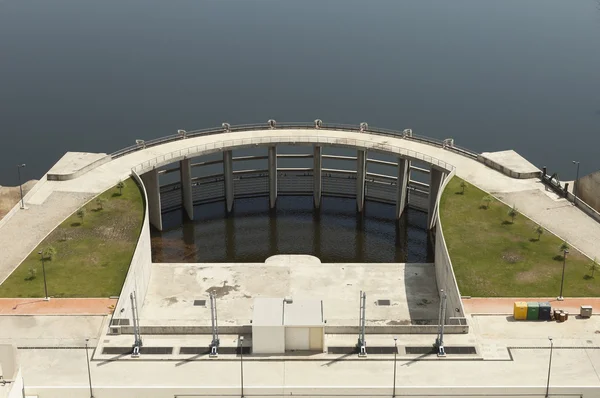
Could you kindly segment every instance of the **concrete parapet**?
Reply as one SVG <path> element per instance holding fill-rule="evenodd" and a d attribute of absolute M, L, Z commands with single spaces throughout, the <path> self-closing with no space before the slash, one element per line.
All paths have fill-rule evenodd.
<path fill-rule="evenodd" d="M 446 244 L 438 211 L 435 216 L 437 220 L 435 234 L 435 265 L 436 281 L 438 285 L 438 289 L 444 289 L 447 299 L 447 308 L 446 317 L 447 321 L 458 318 L 464 318 L 465 314 L 459 289 L 455 278 L 452 264 Z M 455 173 L 451 173 L 445 180 L 440 190 L 442 192 L 449 181 Z"/>
<path fill-rule="evenodd" d="M 478 161 L 513 178 L 521 179 L 536 178 L 540 178 L 541 172 L 539 169 L 513 150 L 506 150 L 508 151 L 488 152 L 481 153 L 477 157 Z"/>
<path fill-rule="evenodd" d="M 120 296 L 115 309 L 114 318 L 132 319 L 132 314 L 130 298 L 130 294 L 135 291 L 139 310 L 143 308 L 144 301 L 150 280 L 152 266 L 151 253 L 150 225 L 149 220 L 148 199 L 145 188 L 139 176 L 133 171 L 132 177 L 140 187 L 144 201 L 144 219 L 138 240 Z"/>
<path fill-rule="evenodd" d="M 64 181 L 74 179 L 99 166 L 112 160 L 111 156 L 104 153 L 67 152 L 47 173 L 47 180 Z"/>

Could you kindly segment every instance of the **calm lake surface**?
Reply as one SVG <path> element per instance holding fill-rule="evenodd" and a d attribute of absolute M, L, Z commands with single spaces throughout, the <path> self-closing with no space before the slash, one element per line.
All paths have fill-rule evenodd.
<path fill-rule="evenodd" d="M 583 174 L 600 168 L 600 10 L 599 0 L 565 0 L 309 1 L 129 1 L 32 0 L 26 1 L 0 1 L 0 185 L 16 185 L 16 163 L 27 163 L 23 179 L 38 178 L 66 151 L 110 152 L 134 143 L 135 138 L 148 139 L 174 133 L 178 128 L 195 129 L 230 123 L 266 122 L 270 117 L 280 121 L 324 121 L 357 124 L 366 120 L 370 125 L 397 129 L 412 128 L 416 133 L 437 138 L 455 137 L 456 143 L 481 152 L 514 148 L 534 163 L 560 173 L 562 180 L 576 177 L 572 160 L 580 160 Z"/>

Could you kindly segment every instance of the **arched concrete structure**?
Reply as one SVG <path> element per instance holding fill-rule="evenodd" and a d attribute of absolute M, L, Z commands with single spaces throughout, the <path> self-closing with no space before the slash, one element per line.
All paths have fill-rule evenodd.
<path fill-rule="evenodd" d="M 366 130 L 311 128 L 278 128 L 244 129 L 234 132 L 230 126 L 227 131 L 200 132 L 195 137 L 193 132 L 157 140 L 150 149 L 148 142 L 113 154 L 113 162 L 118 164 L 121 158 L 127 158 L 130 165 L 133 157 L 141 160 L 132 167 L 132 175 L 140 175 L 146 192 L 149 222 L 158 229 L 162 228 L 161 188 L 159 181 L 159 168 L 173 164 L 179 165 L 167 171 L 179 171 L 180 180 L 178 188 L 174 195 L 178 197 L 177 206 L 184 208 L 187 215 L 192 219 L 194 199 L 198 195 L 193 184 L 203 181 L 192 178 L 193 158 L 207 154 L 222 153 L 222 160 L 208 161 L 203 164 L 223 164 L 223 173 L 209 178 L 222 186 L 222 195 L 228 211 L 233 210 L 236 194 L 236 175 L 244 172 L 234 172 L 234 150 L 261 147 L 266 149 L 267 156 L 242 157 L 238 160 L 261 159 L 267 160 L 265 169 L 252 171 L 261 178 L 267 179 L 266 192 L 258 192 L 268 197 L 271 209 L 275 204 L 286 177 L 294 171 L 278 172 L 286 169 L 277 167 L 278 154 L 277 145 L 305 145 L 311 147 L 309 154 L 291 155 L 312 158 L 312 167 L 297 173 L 297 178 L 310 178 L 309 189 L 302 192 L 313 196 L 315 209 L 320 207 L 322 195 L 336 195 L 326 183 L 330 175 L 337 173 L 343 176 L 350 185 L 354 184 L 351 195 L 357 199 L 357 211 L 362 211 L 365 198 L 369 198 L 369 184 L 386 184 L 388 202 L 396 205 L 396 216 L 400 218 L 405 208 L 410 202 L 409 189 L 427 191 L 427 197 L 421 197 L 421 210 L 428 211 L 428 227 L 433 228 L 439 223 L 438 206 L 443 187 L 455 173 L 455 167 L 430 155 L 410 149 L 411 140 L 416 139 L 411 133 L 370 132 Z M 448 317 L 462 319 L 464 314 L 441 229 L 437 228 L 437 242 L 441 250 L 436 249 L 436 271 L 439 287 L 447 292 L 451 305 L 458 310 L 454 313 L 449 313 Z M 324 155 L 323 150 L 329 147 L 356 149 L 357 157 L 342 157 L 346 160 L 355 160 L 356 170 L 332 170 L 323 168 L 323 158 L 341 158 L 333 155 Z M 133 280 L 128 285 L 144 291 L 148 272 L 135 270 L 144 266 L 132 264 L 127 278 Z M 382 176 L 367 172 L 367 163 L 378 163 L 396 167 L 396 176 Z M 411 169 L 429 175 L 429 184 L 410 180 Z M 389 162 L 368 158 L 371 152 L 393 156 L 398 162 Z M 120 300 L 117 310 L 126 313 L 130 310 L 127 300 Z M 412 162 L 428 164 L 428 168 L 413 166 Z M 146 221 L 143 236 L 149 235 L 149 226 Z M 438 148 L 448 150 L 440 144 Z"/>
<path fill-rule="evenodd" d="M 139 163 L 132 170 L 141 175 L 148 191 L 151 224 L 158 229 L 162 229 L 162 222 L 158 216 L 161 211 L 177 206 L 184 207 L 189 217 L 193 218 L 193 208 L 196 186 L 203 183 L 192 177 L 190 159 L 218 152 L 223 154 L 223 175 L 214 176 L 222 179 L 223 188 L 227 211 L 232 211 L 237 193 L 237 183 L 243 174 L 255 178 L 267 178 L 268 192 L 263 192 L 259 189 L 254 193 L 249 185 L 245 188 L 243 196 L 262 195 L 268 196 L 271 209 L 276 205 L 279 178 L 291 178 L 297 170 L 277 168 L 278 151 L 277 145 L 305 145 L 313 148 L 305 157 L 313 157 L 313 168 L 304 169 L 303 177 L 312 177 L 314 204 L 318 209 L 322 195 L 356 197 L 357 212 L 362 212 L 365 199 L 374 199 L 392 203 L 388 193 L 369 196 L 369 191 L 377 191 L 384 187 L 393 187 L 397 218 L 401 216 L 406 205 L 412 204 L 408 193 L 410 189 L 428 203 L 417 207 L 429 213 L 428 221 L 429 229 L 434 227 L 439 188 L 448 174 L 454 170 L 454 166 L 426 154 L 407 149 L 403 144 L 415 138 L 411 133 L 369 131 L 365 130 L 314 128 L 292 128 L 242 129 L 233 132 L 231 126 L 228 131 L 190 132 L 172 139 L 168 137 L 153 144 L 153 151 L 163 153 Z M 357 151 L 355 170 L 322 169 L 323 147 L 350 148 Z M 161 188 L 156 177 L 158 168 L 178 163 L 181 178 L 177 188 L 179 194 L 171 195 L 172 199 L 161 206 L 160 192 Z M 356 190 L 350 193 L 346 187 L 337 186 L 342 190 L 336 192 L 334 186 L 323 188 L 323 178 L 329 178 L 332 174 L 355 180 Z M 255 170 L 234 171 L 233 163 L 238 160 L 261 159 L 267 158 L 267 168 Z M 428 169 L 418 168 L 430 175 L 429 184 L 410 180 L 411 164 L 414 160 L 428 165 Z M 398 169 L 395 176 L 379 175 L 367 172 L 368 162 L 390 164 Z M 261 147 L 267 148 L 268 156 L 234 158 L 233 150 Z M 385 162 L 369 158 L 369 152 L 390 155 L 397 158 L 398 162 Z M 134 152 L 147 150 L 148 144 L 127 149 L 130 155 Z M 219 196 L 203 200 L 219 200 Z M 284 174 L 280 177 L 277 172 L 284 170 Z M 176 201 L 172 200 L 174 195 L 180 197 Z M 124 153 L 118 153 L 112 156 L 119 157 Z M 349 161 L 353 157 L 342 157 Z M 324 171 L 328 172 L 326 177 L 322 176 Z"/>

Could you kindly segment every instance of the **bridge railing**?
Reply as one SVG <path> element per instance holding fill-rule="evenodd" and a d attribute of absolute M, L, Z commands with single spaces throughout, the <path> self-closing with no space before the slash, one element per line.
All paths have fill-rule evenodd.
<path fill-rule="evenodd" d="M 170 152 L 145 161 L 133 167 L 134 171 L 139 174 L 143 173 L 149 169 L 157 166 L 161 166 L 181 159 L 185 156 L 220 151 L 226 148 L 232 148 L 277 143 L 277 144 L 294 143 L 298 141 L 296 138 L 288 136 L 272 136 L 268 137 L 253 137 L 227 140 L 198 145 Z M 418 160 L 435 165 L 449 172 L 455 169 L 455 166 L 437 158 L 418 152 L 394 145 L 375 143 L 371 141 L 334 137 L 317 136 L 307 141 L 307 143 L 328 144 L 342 146 L 359 147 L 363 148 L 383 151 L 396 154 L 400 156 L 415 160 Z"/>
<path fill-rule="evenodd" d="M 197 130 L 188 131 L 183 134 L 175 134 L 140 142 L 112 153 L 111 156 L 113 159 L 150 147 L 187 138 L 232 132 L 248 131 L 270 129 L 269 123 L 257 123 L 253 124 L 232 125 L 226 129 L 223 127 L 215 127 Z M 451 146 L 445 145 L 443 140 L 433 138 L 415 134 L 407 135 L 400 131 L 382 128 L 371 127 L 361 130 L 360 126 L 344 124 L 323 123 L 320 128 L 329 130 L 358 132 L 362 131 L 369 134 L 373 134 L 403 138 L 424 143 L 438 147 L 442 147 L 471 158 L 477 158 L 478 153 L 462 147 L 454 145 Z M 312 129 L 316 128 L 314 123 L 300 122 L 277 122 L 275 129 Z"/>

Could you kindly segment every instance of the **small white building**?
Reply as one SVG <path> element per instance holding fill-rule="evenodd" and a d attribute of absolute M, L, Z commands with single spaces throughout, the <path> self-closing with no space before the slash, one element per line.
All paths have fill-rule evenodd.
<path fill-rule="evenodd" d="M 281 354 L 292 351 L 324 351 L 324 327 L 323 304 L 322 300 L 308 299 L 256 298 L 254 302 L 252 325 L 252 352 L 256 354 Z"/>

